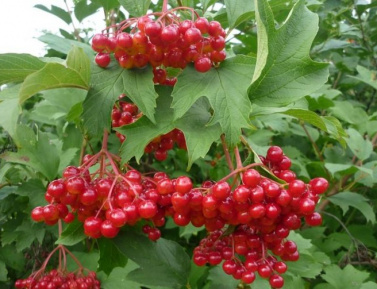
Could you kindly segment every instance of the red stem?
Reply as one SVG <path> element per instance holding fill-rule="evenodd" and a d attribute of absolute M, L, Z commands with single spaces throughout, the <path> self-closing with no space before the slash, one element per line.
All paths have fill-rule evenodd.
<path fill-rule="evenodd" d="M 230 171 L 234 171 L 234 167 L 230 156 L 229 150 L 226 143 L 225 138 L 225 136 L 223 135 L 221 135 L 221 140 L 223 148 L 223 149 L 228 166 L 230 170 Z"/>

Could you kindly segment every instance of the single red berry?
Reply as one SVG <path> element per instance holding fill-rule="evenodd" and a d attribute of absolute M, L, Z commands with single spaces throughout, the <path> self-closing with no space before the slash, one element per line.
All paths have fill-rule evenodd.
<path fill-rule="evenodd" d="M 281 161 L 283 157 L 283 151 L 280 147 L 276 146 L 272 146 L 268 149 L 266 157 L 267 159 L 268 160 L 274 163 L 277 163 Z"/>
<path fill-rule="evenodd" d="M 140 202 L 140 204 L 138 206 L 138 212 L 141 217 L 145 219 L 147 219 L 151 218 L 157 214 L 158 209 L 156 203 L 153 202 L 149 200 L 147 200 Z"/>
<path fill-rule="evenodd" d="M 100 230 L 102 235 L 107 238 L 113 238 L 118 234 L 120 229 L 113 224 L 110 220 L 106 220 L 101 223 L 101 228 Z"/>
<path fill-rule="evenodd" d="M 231 189 L 230 185 L 226 182 L 217 182 L 212 188 L 212 193 L 215 198 L 219 200 L 223 200 L 227 198 L 229 196 Z"/>
<path fill-rule="evenodd" d="M 200 33 L 204 34 L 208 33 L 209 23 L 210 22 L 206 19 L 207 18 L 201 17 L 197 19 L 194 24 L 196 28 L 197 28 L 202 32 Z"/>
<path fill-rule="evenodd" d="M 107 53 L 103 53 L 101 52 L 97 54 L 95 58 L 95 61 L 97 65 L 103 68 L 105 68 L 110 64 L 111 60 L 110 55 Z"/>
<path fill-rule="evenodd" d="M 326 179 L 319 177 L 320 178 L 315 178 L 310 181 L 309 184 L 313 193 L 316 194 L 322 194 L 327 190 L 328 186 L 328 182 Z"/>
<path fill-rule="evenodd" d="M 181 176 L 176 179 L 175 186 L 174 186 L 176 191 L 180 194 L 186 194 L 190 192 L 193 187 L 193 186 L 192 182 L 190 178 L 186 176 Z"/>
<path fill-rule="evenodd" d="M 31 215 L 32 219 L 37 222 L 41 222 L 44 221 L 44 213 L 43 215 L 44 208 L 41 206 L 37 206 L 39 207 L 36 207 L 32 210 Z"/>
<path fill-rule="evenodd" d="M 197 71 L 202 73 L 206 72 L 210 70 L 212 66 L 212 64 L 211 60 L 207 57 L 201 57 L 196 60 L 195 60 L 194 64 L 195 68 Z"/>
<path fill-rule="evenodd" d="M 307 216 L 305 216 L 305 221 L 308 225 L 313 226 L 318 226 L 322 224 L 322 217 L 319 212 L 315 212 Z"/>
<path fill-rule="evenodd" d="M 271 287 L 275 289 L 282 288 L 284 284 L 284 279 L 280 275 L 274 274 L 272 275 L 271 275 L 269 279 L 269 284 L 270 282 Z"/>

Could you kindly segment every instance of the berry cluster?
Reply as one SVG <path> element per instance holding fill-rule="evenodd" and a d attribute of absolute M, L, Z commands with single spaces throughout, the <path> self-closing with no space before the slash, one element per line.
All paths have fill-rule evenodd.
<path fill-rule="evenodd" d="M 162 84 L 167 84 L 166 74 L 161 71 L 168 67 L 184 69 L 188 63 L 193 62 L 196 70 L 199 72 L 207 72 L 213 65 L 223 61 L 226 56 L 224 49 L 226 32 L 217 21 L 213 21 L 209 22 L 206 18 L 199 17 L 194 10 L 187 8 L 179 8 L 167 12 L 144 16 L 137 19 L 129 19 L 121 23 L 115 27 L 116 31 L 114 36 L 107 36 L 104 34 L 96 34 L 92 40 L 92 48 L 98 53 L 95 59 L 96 63 L 102 67 L 107 67 L 111 61 L 110 54 L 114 54 L 114 56 L 120 66 L 127 69 L 136 68 L 141 68 L 149 64 L 155 69 L 155 82 Z M 181 20 L 177 14 L 181 9 L 190 9 L 193 19 L 197 17 L 195 21 L 191 20 Z M 155 20 L 151 19 L 152 16 L 160 16 Z"/>
<path fill-rule="evenodd" d="M 144 153 L 153 153 L 156 160 L 161 161 L 166 160 L 169 150 L 173 149 L 175 144 L 182 149 L 187 149 L 185 140 L 183 132 L 175 128 L 174 130 L 166 134 L 157 137 L 150 142 L 145 148 Z M 125 125 L 130 124 L 134 122 L 141 117 L 141 113 L 139 111 L 137 106 L 129 102 L 122 100 L 126 95 L 122 94 L 119 101 L 113 107 L 111 116 L 112 122 L 112 127 L 119 127 Z M 121 142 L 125 142 L 125 136 L 116 131 L 116 135 Z"/>
<path fill-rule="evenodd" d="M 41 275 L 33 276 L 33 275 L 25 279 L 20 279 L 15 282 L 15 288 L 18 289 L 46 289 L 44 288 L 65 289 L 77 288 L 84 289 L 100 289 L 100 282 L 97 278 L 95 272 L 89 272 L 87 277 L 80 273 L 76 274 L 71 272 L 61 272 L 63 271 L 53 269 L 49 272 L 45 273 Z"/>
<path fill-rule="evenodd" d="M 284 281 L 280 274 L 286 273 L 287 265 L 282 261 L 278 261 L 277 258 L 271 255 L 267 256 L 266 253 L 267 248 L 265 246 L 270 244 L 264 242 L 259 235 L 254 232 L 246 225 L 238 226 L 234 231 L 230 233 L 222 230 L 214 231 L 201 241 L 199 246 L 195 248 L 193 259 L 195 264 L 201 266 L 207 263 L 211 265 L 217 265 L 224 261 L 222 267 L 225 273 L 232 276 L 237 280 L 241 279 L 244 283 L 249 284 L 255 280 L 256 276 L 256 272 L 263 278 L 269 278 L 269 282 L 272 288 L 282 288 Z M 284 252 L 282 256 L 283 260 L 295 261 L 298 257 L 297 247 L 293 241 L 284 241 L 282 243 L 284 247 Z"/>

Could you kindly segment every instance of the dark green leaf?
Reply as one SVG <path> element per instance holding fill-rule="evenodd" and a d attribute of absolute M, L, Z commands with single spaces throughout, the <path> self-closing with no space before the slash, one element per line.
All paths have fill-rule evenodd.
<path fill-rule="evenodd" d="M 355 208 L 359 210 L 365 217 L 368 220 L 366 221 L 370 221 L 374 224 L 376 221 L 376 217 L 372 206 L 368 203 L 368 199 L 363 196 L 360 194 L 355 193 L 346 191 L 332 196 L 328 198 L 334 204 L 339 206 L 343 210 L 343 214 L 344 214 L 348 211 L 350 206 Z"/>
<path fill-rule="evenodd" d="M 119 0 L 120 4 L 130 13 L 130 15 L 137 17 L 145 15 L 151 3 L 151 0 Z"/>
<path fill-rule="evenodd" d="M 92 0 L 92 2 L 103 7 L 105 11 L 105 13 L 108 13 L 111 9 L 118 8 L 119 6 L 119 1 L 117 0 Z"/>
<path fill-rule="evenodd" d="M 327 64 L 315 62 L 310 59 L 309 54 L 311 44 L 318 30 L 318 16 L 307 9 L 304 5 L 305 1 L 301 1 L 297 2 L 287 19 L 282 26 L 276 29 L 274 19 L 271 8 L 266 0 L 256 0 L 256 17 L 258 28 L 258 51 L 256 67 L 253 77 L 253 82 L 249 90 L 249 96 L 252 101 L 261 106 L 283 106 L 295 101 L 317 90 L 326 82 L 328 74 Z"/>
<path fill-rule="evenodd" d="M 72 251 L 72 254 L 77 258 L 84 268 L 86 268 L 92 271 L 97 271 L 98 267 L 99 253 L 94 251 L 92 251 L 88 253 L 81 251 Z M 67 254 L 67 271 L 71 271 L 72 272 L 78 269 L 79 268 L 77 263 L 71 258 Z"/>
<path fill-rule="evenodd" d="M 46 204 L 46 202 L 44 198 L 46 192 L 46 188 L 42 182 L 38 179 L 30 179 L 19 186 L 15 192 L 15 194 L 28 197 L 29 199 L 28 209 L 31 211 L 34 207 L 41 206 Z"/>
<path fill-rule="evenodd" d="M 121 94 L 125 93 L 152 122 L 155 122 L 154 114 L 154 110 L 156 106 L 156 99 L 157 95 L 154 89 L 153 76 L 152 69 L 148 68 L 144 69 L 127 70 L 122 68 L 117 65 L 112 65 L 106 69 L 98 68 L 92 73 L 91 86 L 88 95 L 83 104 L 84 110 L 83 114 L 84 124 L 91 135 L 101 135 L 104 128 L 110 129 L 110 118 L 112 107 Z"/>
<path fill-rule="evenodd" d="M 118 248 L 129 258 L 139 265 L 141 267 L 133 271 L 128 275 L 129 279 L 145 285 L 158 286 L 164 286 L 175 289 L 179 289 L 186 285 L 188 281 L 190 270 L 190 259 L 182 247 L 172 241 L 161 238 L 156 242 L 152 242 L 145 236 L 129 230 L 114 240 Z M 147 273 L 148 278 L 145 277 Z"/>
<path fill-rule="evenodd" d="M 54 243 L 59 244 L 60 244 L 68 246 L 72 246 L 78 243 L 79 243 L 87 237 L 84 233 L 83 227 L 83 223 L 79 221 L 76 218 L 76 220 L 68 225 L 64 230 L 57 241 Z"/>
<path fill-rule="evenodd" d="M 69 13 L 63 9 L 57 6 L 53 5 L 51 5 L 51 9 L 50 9 L 45 6 L 41 4 L 40 4 L 33 6 L 44 11 L 52 14 L 56 16 L 65 22 L 65 23 L 70 24 L 73 22 Z"/>
<path fill-rule="evenodd" d="M 218 125 L 208 127 L 206 124 L 210 119 L 210 115 L 208 111 L 208 106 L 205 101 L 201 100 L 194 104 L 190 110 L 180 119 L 174 121 L 173 111 L 170 107 L 172 99 L 170 95 L 171 91 L 171 87 L 158 87 L 159 98 L 157 99 L 156 120 L 156 125 L 146 118 L 143 117 L 133 124 L 121 127 L 118 131 L 126 135 L 129 141 L 125 141 L 122 147 L 121 155 L 124 162 L 128 161 L 130 158 L 135 157 L 138 161 L 143 154 L 145 146 L 156 137 L 160 135 L 165 134 L 171 131 L 175 128 L 181 129 L 185 136 L 189 159 L 188 167 L 197 159 L 206 155 L 212 143 L 218 139 L 221 133 L 220 129 Z"/>
<path fill-rule="evenodd" d="M 57 175 L 60 160 L 57 147 L 51 144 L 48 134 L 40 132 L 36 136 L 31 128 L 23 125 L 18 125 L 16 131 L 15 140 L 19 149 L 18 152 L 6 152 L 0 157 L 10 162 L 23 164 L 31 167 L 46 176 L 48 180 L 52 181 Z"/>
<path fill-rule="evenodd" d="M 8 278 L 7 277 L 8 272 L 6 268 L 6 266 L 4 262 L 0 260 L 0 282 L 4 282 L 7 281 Z"/>
<path fill-rule="evenodd" d="M 241 132 L 241 128 L 249 127 L 249 115 L 251 111 L 251 104 L 247 97 L 246 91 L 251 79 L 254 68 L 255 60 L 254 58 L 243 56 L 237 56 L 224 60 L 219 68 L 213 69 L 203 74 L 199 73 L 191 66 L 187 67 L 179 77 L 172 94 L 173 98 L 172 106 L 174 109 L 175 119 L 181 118 L 199 98 L 203 96 L 207 97 L 214 111 L 213 116 L 209 124 L 212 125 L 219 123 L 226 137 L 227 141 L 230 145 L 234 145 L 238 143 Z"/>
<path fill-rule="evenodd" d="M 68 54 L 71 49 L 75 46 L 82 48 L 87 56 L 92 57 L 95 53 L 89 45 L 85 43 L 60 37 L 53 34 L 47 33 L 37 38 L 41 41 L 47 44 L 50 48 L 55 50 L 64 54 Z"/>
<path fill-rule="evenodd" d="M 362 283 L 369 277 L 368 273 L 360 271 L 356 269 L 351 265 L 347 265 L 343 270 L 336 265 L 332 265 L 325 268 L 325 273 L 321 275 L 322 278 L 332 285 L 334 289 L 350 289 L 361 288 Z"/>
<path fill-rule="evenodd" d="M 106 238 L 102 238 L 98 241 L 100 253 L 99 266 L 99 270 L 104 271 L 107 275 L 111 273 L 114 268 L 119 267 L 123 267 L 127 264 L 127 259 L 120 250 L 116 247 L 112 241 Z M 81 226 L 82 228 L 82 223 Z"/>
<path fill-rule="evenodd" d="M 238 25 L 254 16 L 255 7 L 254 6 L 254 2 L 249 0 L 240 0 L 236 1 L 232 0 L 224 0 L 227 13 L 229 25 L 230 29 L 231 29 L 238 26 Z"/>
<path fill-rule="evenodd" d="M 13 82 L 20 82 L 24 80 L 28 75 L 33 73 L 39 70 L 45 66 L 45 63 L 40 60 L 36 57 L 28 54 L 21 54 L 10 53 L 6 54 L 0 54 L 0 85 L 3 84 Z"/>
<path fill-rule="evenodd" d="M 97 3 L 90 2 L 88 5 L 87 0 L 82 0 L 76 4 L 74 9 L 74 13 L 77 19 L 81 22 L 87 17 L 95 13 L 100 7 Z"/>
<path fill-rule="evenodd" d="M 16 269 L 14 270 L 22 271 L 24 268 L 25 261 L 24 254 L 22 253 L 17 252 L 15 245 L 7 245 L 5 246 L 1 246 L 0 249 L 0 260 L 1 260 L 11 268 Z"/>

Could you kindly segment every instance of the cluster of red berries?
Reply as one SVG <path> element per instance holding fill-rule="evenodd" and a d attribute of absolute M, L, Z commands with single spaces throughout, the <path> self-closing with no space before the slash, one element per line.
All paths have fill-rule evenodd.
<path fill-rule="evenodd" d="M 155 71 L 155 82 L 162 84 L 166 84 L 166 72 L 161 72 L 168 67 L 179 68 L 184 69 L 188 63 L 193 62 L 196 70 L 199 72 L 207 72 L 213 65 L 223 61 L 226 56 L 224 49 L 225 47 L 225 38 L 226 34 L 220 23 L 216 21 L 209 22 L 206 18 L 198 17 L 195 21 L 189 20 L 181 21 L 179 17 L 175 14 L 178 10 L 158 14 L 159 18 L 154 20 L 148 15 L 135 19 L 129 19 L 118 25 L 115 35 L 109 37 L 104 34 L 96 34 L 92 40 L 92 48 L 98 53 L 95 59 L 96 63 L 102 67 L 107 67 L 111 61 L 110 54 L 113 54 L 120 66 L 127 69 L 145 67 L 148 63 L 154 68 L 161 68 Z M 126 32 L 127 28 L 131 28 L 130 33 Z"/>
<path fill-rule="evenodd" d="M 100 289 L 100 281 L 98 280 L 95 272 L 90 271 L 86 277 L 80 273 L 74 274 L 76 273 L 62 271 L 53 269 L 49 272 L 39 275 L 31 276 L 25 279 L 20 279 L 15 282 L 15 288 L 18 289 L 70 289 L 74 288 L 87 289 Z"/>
<path fill-rule="evenodd" d="M 160 161 L 164 161 L 167 157 L 168 151 L 173 149 L 175 144 L 182 149 L 187 149 L 184 135 L 182 131 L 175 128 L 174 130 L 166 134 L 159 136 L 154 139 L 145 147 L 144 152 L 147 153 L 153 153 L 156 160 Z M 134 122 L 141 117 L 141 113 L 139 111 L 137 106 L 129 102 L 121 100 L 126 96 L 122 94 L 119 101 L 113 107 L 111 116 L 112 122 L 112 127 L 118 127 L 130 124 Z M 116 135 L 121 142 L 125 142 L 125 136 L 116 131 Z"/>
<path fill-rule="evenodd" d="M 252 283 L 256 277 L 256 272 L 263 278 L 268 278 L 272 288 L 281 288 L 284 284 L 284 279 L 279 275 L 286 272 L 288 266 L 282 261 L 278 261 L 276 257 L 267 254 L 267 249 L 271 247 L 275 246 L 276 240 L 270 243 L 264 240 L 246 225 L 236 227 L 233 232 L 219 230 L 211 233 L 206 238 L 202 239 L 199 246 L 195 248 L 193 259 L 195 264 L 202 266 L 208 263 L 211 265 L 217 265 L 223 262 L 222 267 L 225 273 L 238 280 L 242 280 L 246 284 Z M 287 260 L 294 261 L 298 259 L 297 245 L 292 241 L 283 241 L 281 238 L 284 249 L 284 253 L 280 255 L 283 260 Z"/>

